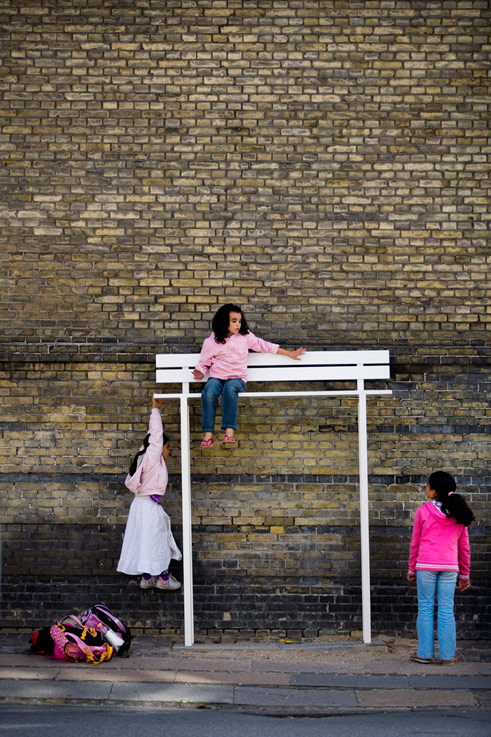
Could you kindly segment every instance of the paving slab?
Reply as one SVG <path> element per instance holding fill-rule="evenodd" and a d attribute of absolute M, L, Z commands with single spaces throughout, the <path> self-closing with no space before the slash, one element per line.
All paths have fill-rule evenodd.
<path fill-rule="evenodd" d="M 19 666 L 30 666 L 41 667 L 44 669 L 52 668 L 57 669 L 64 666 L 74 666 L 70 663 L 65 663 L 61 661 L 51 660 L 43 656 L 34 655 L 29 653 L 25 654 L 25 653 L 20 654 L 14 653 L 10 654 L 0 653 L 0 666 L 10 667 L 14 665 Z"/>
<path fill-rule="evenodd" d="M 491 689 L 491 677 L 479 675 L 465 676 L 467 675 L 422 675 L 420 676 L 410 676 L 408 680 L 408 684 L 410 688 L 423 689 L 423 688 L 432 689 L 479 689 L 486 690 Z"/>
<path fill-rule="evenodd" d="M 218 686 L 171 684 L 149 684 L 115 683 L 108 698 L 110 702 L 117 701 L 147 703 L 192 703 L 197 705 L 202 704 L 233 704 L 234 696 L 234 686 Z"/>
<path fill-rule="evenodd" d="M 249 672 L 216 672 L 218 671 L 208 672 L 204 671 L 200 673 L 196 671 L 191 672 L 179 671 L 176 675 L 176 682 L 189 683 L 217 683 L 237 685 L 243 685 L 247 684 L 254 685 L 259 685 L 282 686 L 290 685 L 290 675 L 282 673 L 266 673 L 268 672 L 254 674 Z"/>
<path fill-rule="evenodd" d="M 356 691 L 357 702 L 361 707 L 390 709 L 395 708 L 412 708 L 475 707 L 479 705 L 473 694 L 469 691 L 440 691 L 436 695 L 434 691 L 416 690 L 390 690 L 378 689 L 373 691 L 367 690 Z"/>
<path fill-rule="evenodd" d="M 409 684 L 406 676 L 342 674 L 323 674 L 301 673 L 290 676 L 292 686 L 302 686 L 338 688 L 367 688 L 371 689 L 375 688 L 398 689 L 407 688 Z"/>
<path fill-rule="evenodd" d="M 357 701 L 353 690 L 315 689 L 256 688 L 252 687 L 236 687 L 234 694 L 234 704 L 241 705 L 272 706 L 272 707 L 283 706 L 290 708 L 297 707 L 307 708 L 312 707 L 356 707 Z"/>
<path fill-rule="evenodd" d="M 30 681 L 4 680 L 0 683 L 0 698 L 11 700 L 45 700 L 49 699 L 82 701 L 89 700 L 107 700 L 111 692 L 112 683 L 88 683 L 80 682 L 75 689 L 72 682 L 65 681 L 61 682 L 55 681 Z"/>
<path fill-rule="evenodd" d="M 19 667 L 14 666 L 9 668 L 4 667 L 0 667 L 0 681 L 5 679 L 10 680 L 18 679 L 21 680 L 54 680 L 60 674 L 60 669 L 31 668 Z"/>
<path fill-rule="evenodd" d="M 157 667 L 162 668 L 168 667 L 174 670 L 197 671 L 201 672 L 206 671 L 210 672 L 214 671 L 221 672 L 252 672 L 251 661 L 240 657 L 236 658 L 212 658 L 203 656 L 199 659 L 190 655 L 186 656 L 176 656 L 169 658 L 161 659 Z"/>
<path fill-rule="evenodd" d="M 85 670 L 79 669 L 68 672 L 58 674 L 56 678 L 59 681 L 83 682 L 111 683 L 127 682 L 134 683 L 174 683 L 177 675 L 175 671 L 146 670 L 144 671 L 127 670 L 110 672 L 98 667 L 91 670 Z"/>
<path fill-rule="evenodd" d="M 473 692 L 474 695 L 479 704 L 480 708 L 485 709 L 491 709 L 491 691 L 487 690 L 485 691 L 479 691 Z"/>

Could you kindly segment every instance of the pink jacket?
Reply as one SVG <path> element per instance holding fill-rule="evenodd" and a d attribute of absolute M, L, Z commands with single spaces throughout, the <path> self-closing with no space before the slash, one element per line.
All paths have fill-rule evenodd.
<path fill-rule="evenodd" d="M 412 537 L 410 547 L 409 570 L 411 574 L 418 570 L 449 571 L 457 571 L 460 578 L 468 578 L 470 570 L 470 547 L 467 527 L 457 523 L 454 518 L 448 518 L 433 502 L 429 501 L 418 508 L 415 517 Z"/>
<path fill-rule="evenodd" d="M 164 460 L 161 455 L 163 447 L 163 428 L 161 414 L 158 409 L 154 408 L 151 412 L 148 430 L 150 434 L 149 445 L 144 455 L 142 460 L 133 476 L 127 475 L 125 482 L 126 487 L 138 496 L 142 496 L 161 495 L 165 494 L 168 481 L 168 471 Z"/>
<path fill-rule="evenodd" d="M 247 364 L 249 350 L 262 353 L 277 353 L 280 344 L 271 343 L 260 338 L 250 332 L 246 335 L 237 334 L 225 339 L 225 343 L 217 343 L 213 332 L 204 342 L 196 369 L 205 375 L 209 369 L 209 377 L 222 379 L 239 378 L 247 382 Z"/>

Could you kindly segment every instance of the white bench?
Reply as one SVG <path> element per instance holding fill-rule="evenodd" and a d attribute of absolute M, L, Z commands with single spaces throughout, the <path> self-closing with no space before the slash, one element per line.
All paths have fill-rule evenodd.
<path fill-rule="evenodd" d="M 283 355 L 250 353 L 248 363 L 248 383 L 266 382 L 270 385 L 281 382 L 292 383 L 295 388 L 291 390 L 248 391 L 240 393 L 238 397 L 291 397 L 358 396 L 358 420 L 361 556 L 363 636 L 365 644 L 371 641 L 368 492 L 368 470 L 366 404 L 368 396 L 393 394 L 389 389 L 366 389 L 365 381 L 390 379 L 389 350 L 370 350 L 365 351 L 318 351 L 306 352 L 298 362 Z M 155 393 L 155 398 L 180 399 L 181 433 L 182 512 L 183 538 L 184 610 L 185 646 L 191 646 L 194 641 L 191 489 L 190 462 L 189 402 L 200 398 L 201 391 L 190 391 L 191 386 L 206 382 L 206 378 L 196 382 L 192 373 L 199 360 L 199 353 L 187 354 L 157 354 L 156 359 L 156 380 L 158 384 L 181 384 L 181 391 L 177 393 Z M 351 389 L 334 389 L 296 388 L 297 382 L 323 382 L 354 382 L 355 386 Z"/>

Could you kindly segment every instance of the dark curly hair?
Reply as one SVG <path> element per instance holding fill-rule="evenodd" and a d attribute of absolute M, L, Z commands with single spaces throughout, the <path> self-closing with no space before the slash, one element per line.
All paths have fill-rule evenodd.
<path fill-rule="evenodd" d="M 455 479 L 448 473 L 443 471 L 438 471 L 433 473 L 429 476 L 428 483 L 431 489 L 436 492 L 438 501 L 442 503 L 442 511 L 449 517 L 453 517 L 457 523 L 469 526 L 474 519 L 474 515 L 463 496 L 458 493 L 455 493 L 456 485 Z"/>
<path fill-rule="evenodd" d="M 246 319 L 240 306 L 230 303 L 222 306 L 217 310 L 212 322 L 212 329 L 217 343 L 225 343 L 228 333 L 230 321 L 230 312 L 236 312 L 241 314 L 241 327 L 239 333 L 246 336 L 249 332 L 249 328 Z"/>

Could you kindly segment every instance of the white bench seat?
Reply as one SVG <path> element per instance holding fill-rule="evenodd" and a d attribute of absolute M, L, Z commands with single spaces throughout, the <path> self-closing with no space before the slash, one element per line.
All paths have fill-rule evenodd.
<path fill-rule="evenodd" d="M 314 351 L 305 353 L 298 361 L 282 355 L 274 354 L 250 353 L 248 361 L 248 383 L 266 382 L 271 383 L 282 382 L 384 380 L 390 379 L 389 351 L 381 350 L 375 351 Z M 169 398 L 189 393 L 189 386 L 206 382 L 207 377 L 198 381 L 194 379 L 192 372 L 199 360 L 199 354 L 157 354 L 156 359 L 156 384 L 182 384 L 182 392 L 174 395 L 155 394 L 156 397 Z M 266 396 L 277 392 L 247 392 L 240 395 Z M 315 390 L 306 394 L 318 393 Z"/>

